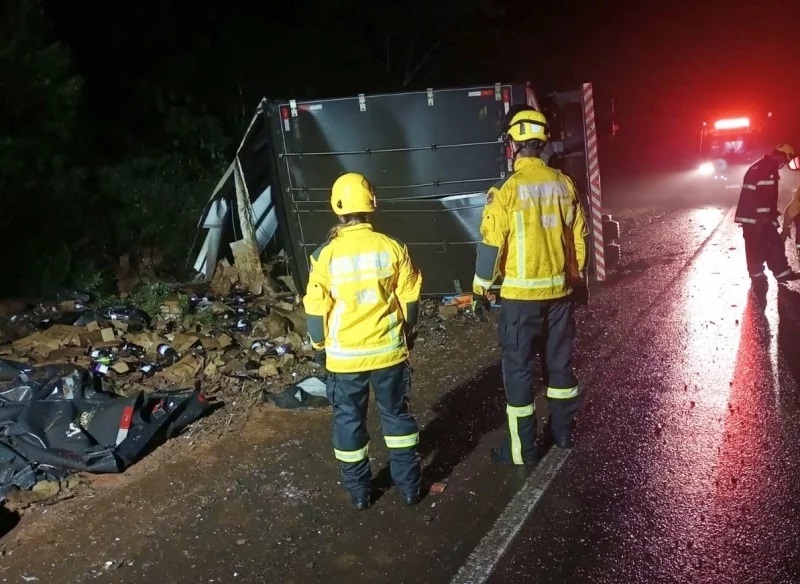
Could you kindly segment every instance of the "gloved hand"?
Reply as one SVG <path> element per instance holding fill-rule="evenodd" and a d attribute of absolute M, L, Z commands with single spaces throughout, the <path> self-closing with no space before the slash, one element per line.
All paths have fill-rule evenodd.
<path fill-rule="evenodd" d="M 491 303 L 485 295 L 473 294 L 471 305 L 471 309 L 476 318 L 484 322 L 488 322 L 488 314 L 491 309 Z"/>
<path fill-rule="evenodd" d="M 412 351 L 415 345 L 416 337 L 417 339 L 417 333 L 415 329 L 411 331 L 407 331 L 405 335 L 406 344 L 408 351 Z"/>
<path fill-rule="evenodd" d="M 590 296 L 588 285 L 585 276 L 582 272 L 579 280 L 573 283 L 573 290 L 572 297 L 578 306 L 587 306 Z"/>
<path fill-rule="evenodd" d="M 322 368 L 326 370 L 326 352 L 324 348 L 322 349 L 315 349 L 314 352 L 313 361 Z"/>

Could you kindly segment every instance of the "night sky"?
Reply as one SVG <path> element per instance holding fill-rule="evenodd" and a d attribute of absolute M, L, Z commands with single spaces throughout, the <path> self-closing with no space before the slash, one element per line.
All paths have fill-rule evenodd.
<path fill-rule="evenodd" d="M 795 109 L 798 80 L 792 68 L 798 44 L 795 20 L 786 2 L 622 2 L 492 2 L 509 10 L 501 26 L 472 27 L 467 36 L 437 52 L 409 87 L 441 87 L 513 80 L 531 80 L 539 88 L 565 88 L 586 80 L 595 81 L 601 106 L 614 96 L 621 129 L 616 147 L 658 150 L 661 156 L 695 142 L 699 121 L 723 111 L 768 109 L 776 112 L 789 134 L 800 124 Z M 460 3 L 444 0 L 425 2 L 387 2 L 385 15 L 365 1 L 240 2 L 208 5 L 172 0 L 128 2 L 98 9 L 99 4 L 50 1 L 45 4 L 59 37 L 73 48 L 78 70 L 86 79 L 90 106 L 98 115 L 125 116 L 132 89 L 140 79 L 184 80 L 200 99 L 219 102 L 239 100 L 250 113 L 260 97 L 323 97 L 400 89 L 399 79 L 383 79 L 353 64 L 364 58 L 377 60 L 382 27 L 393 29 L 399 38 L 420 30 L 423 42 L 434 38 Z M 405 4 L 417 6 L 415 10 L 390 11 Z M 793 134 L 783 139 L 797 142 Z"/>

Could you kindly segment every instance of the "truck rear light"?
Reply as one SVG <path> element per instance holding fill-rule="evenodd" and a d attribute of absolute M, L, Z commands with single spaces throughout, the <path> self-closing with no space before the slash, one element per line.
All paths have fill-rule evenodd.
<path fill-rule="evenodd" d="M 732 129 L 742 128 L 746 128 L 750 126 L 750 122 L 749 118 L 733 118 L 731 119 L 722 119 L 715 121 L 715 129 L 719 130 Z"/>

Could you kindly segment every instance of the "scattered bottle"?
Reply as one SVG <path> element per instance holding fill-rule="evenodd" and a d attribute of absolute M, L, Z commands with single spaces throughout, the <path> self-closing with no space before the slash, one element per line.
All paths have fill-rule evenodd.
<path fill-rule="evenodd" d="M 143 346 L 130 342 L 125 342 L 119 349 L 120 354 L 131 357 L 142 358 L 146 354 L 146 350 Z"/>
<path fill-rule="evenodd" d="M 89 370 L 94 374 L 100 376 L 104 376 L 108 373 L 109 369 L 109 365 L 105 363 L 95 362 L 90 365 Z"/>
<path fill-rule="evenodd" d="M 108 307 L 101 311 L 101 316 L 107 320 L 112 320 L 129 323 L 130 324 L 137 322 L 145 323 L 149 326 L 151 320 L 148 314 L 138 308 L 122 305 Z"/>
<path fill-rule="evenodd" d="M 163 369 L 156 363 L 149 363 L 141 366 L 138 370 L 142 375 L 142 379 L 151 377 Z"/>
<path fill-rule="evenodd" d="M 176 350 L 166 343 L 163 343 L 157 346 L 157 352 L 164 360 L 169 362 L 174 363 L 179 359 L 179 355 Z"/>
<path fill-rule="evenodd" d="M 188 302 L 189 312 L 193 313 L 200 309 L 204 308 L 212 304 L 215 299 L 212 295 L 208 294 L 201 296 L 193 292 L 188 298 Z"/>
<path fill-rule="evenodd" d="M 292 353 L 293 349 L 290 345 L 286 344 L 279 345 L 270 347 L 266 350 L 265 354 L 269 356 L 281 356 L 288 353 Z"/>
<path fill-rule="evenodd" d="M 244 305 L 247 301 L 247 297 L 246 293 L 240 293 L 232 293 L 228 299 L 228 303 L 234 305 Z"/>
<path fill-rule="evenodd" d="M 90 357 L 94 362 L 106 365 L 108 365 L 114 361 L 116 356 L 112 350 L 105 348 L 100 349 L 90 349 L 89 354 Z"/>

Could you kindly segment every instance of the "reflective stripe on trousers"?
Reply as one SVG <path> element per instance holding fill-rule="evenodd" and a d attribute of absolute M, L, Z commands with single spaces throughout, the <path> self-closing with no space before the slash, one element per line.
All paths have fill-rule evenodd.
<path fill-rule="evenodd" d="M 573 370 L 573 345 L 575 334 L 574 303 L 568 299 L 545 301 L 525 301 L 502 299 L 498 329 L 498 340 L 502 350 L 503 379 L 507 402 L 507 438 L 502 455 L 515 464 L 534 462 L 537 457 L 535 442 L 536 436 L 536 419 L 534 413 L 534 385 L 536 381 L 536 353 L 542 353 L 544 367 L 543 376 L 549 389 L 547 394 L 551 413 L 551 425 L 554 435 L 560 438 L 571 434 L 578 403 L 578 383 Z"/>
<path fill-rule="evenodd" d="M 579 386 L 575 386 L 571 388 L 561 388 L 547 387 L 547 397 L 554 399 L 570 399 L 575 398 L 579 396 Z"/>
<path fill-rule="evenodd" d="M 507 405 L 506 411 L 507 415 L 509 433 L 511 456 L 512 463 L 520 465 L 524 463 L 522 444 L 522 440 L 519 429 L 519 422 L 521 418 L 528 418 L 534 416 L 535 412 L 535 408 L 533 403 L 525 406 L 515 406 Z"/>
<path fill-rule="evenodd" d="M 756 277 L 764 272 L 765 262 L 776 278 L 791 273 L 786 254 L 784 241 L 782 240 L 774 223 L 767 224 L 754 226 L 744 225 L 742 229 L 745 246 L 745 256 L 748 274 L 752 277 Z"/>
<path fill-rule="evenodd" d="M 347 463 L 356 463 L 364 460 L 368 458 L 369 448 L 368 442 L 363 448 L 347 451 L 334 448 L 334 453 L 337 460 Z"/>
<path fill-rule="evenodd" d="M 402 363 L 391 367 L 367 372 L 346 374 L 330 373 L 327 379 L 327 393 L 333 409 L 333 436 L 334 454 L 341 464 L 342 484 L 353 495 L 368 496 L 371 490 L 371 472 L 368 455 L 369 437 L 366 424 L 370 386 L 374 387 L 375 399 L 381 419 L 381 425 L 386 443 L 390 451 L 390 469 L 393 481 L 402 494 L 418 493 L 421 475 L 419 458 L 416 449 L 419 439 L 418 427 L 415 417 L 411 414 L 408 399 L 410 388 L 410 373 L 406 364 Z"/>

